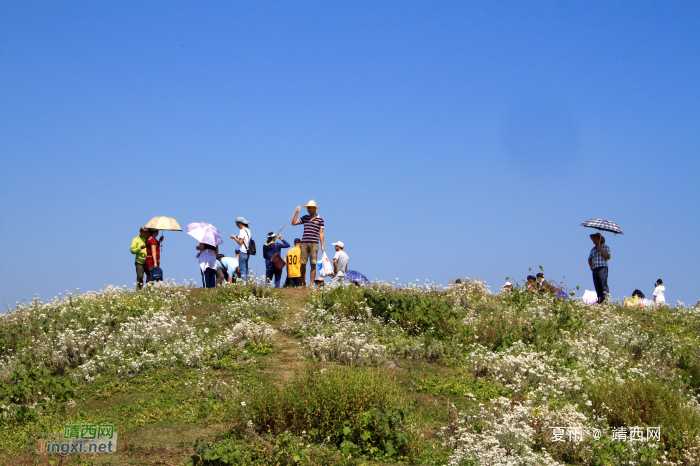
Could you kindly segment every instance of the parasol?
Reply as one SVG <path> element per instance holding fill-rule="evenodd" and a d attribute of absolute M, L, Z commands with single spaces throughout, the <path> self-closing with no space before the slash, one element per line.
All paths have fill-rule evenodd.
<path fill-rule="evenodd" d="M 623 234 L 623 233 L 619 226 L 615 223 L 611 221 L 600 219 L 590 219 L 580 225 L 582 226 L 592 228 L 603 231 L 611 232 L 615 234 Z"/>
<path fill-rule="evenodd" d="M 186 224 L 187 234 L 195 238 L 201 243 L 207 244 L 215 247 L 219 245 L 223 244 L 223 239 L 218 229 L 212 225 L 204 222 L 194 222 L 187 225 Z"/>
<path fill-rule="evenodd" d="M 173 218 L 161 216 L 152 218 L 145 226 L 145 228 L 150 228 L 159 230 L 164 231 L 182 231 L 182 230 L 177 221 Z M 160 249 L 163 250 L 162 245 L 163 244 L 159 243 Z"/>

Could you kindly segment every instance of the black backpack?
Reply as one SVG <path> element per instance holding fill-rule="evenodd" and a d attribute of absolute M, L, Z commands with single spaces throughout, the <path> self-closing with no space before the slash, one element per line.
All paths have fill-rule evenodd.
<path fill-rule="evenodd" d="M 249 230 L 248 228 L 249 242 L 247 249 L 249 255 L 256 255 L 256 245 L 254 240 L 253 240 Z"/>

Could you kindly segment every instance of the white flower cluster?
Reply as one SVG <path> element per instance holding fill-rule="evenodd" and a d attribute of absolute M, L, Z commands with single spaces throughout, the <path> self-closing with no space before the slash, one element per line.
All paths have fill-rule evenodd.
<path fill-rule="evenodd" d="M 215 335 L 210 334 L 208 328 L 196 329 L 193 316 L 190 321 L 180 313 L 188 301 L 187 288 L 168 283 L 148 284 L 142 292 L 135 292 L 120 288 L 109 287 L 103 291 L 81 295 L 70 294 L 65 298 L 42 304 L 37 302 L 23 306 L 0 319 L 0 325 L 21 325 L 31 329 L 35 336 L 17 352 L 6 354 L 0 361 L 0 381 L 14 371 L 28 365 L 42 365 L 57 372 L 76 366 L 73 376 L 89 381 L 101 373 L 124 375 L 133 374 L 153 365 L 179 363 L 193 367 L 201 367 L 203 359 L 212 356 L 221 358 L 243 340 L 253 343 L 269 344 L 274 342 L 275 330 L 268 324 L 243 318 L 235 325 Z M 255 301 L 258 310 L 261 298 Z"/>
<path fill-rule="evenodd" d="M 446 445 L 454 449 L 448 463 L 449 466 L 458 466 L 465 460 L 475 460 L 479 465 L 500 466 L 564 466 L 552 458 L 547 452 L 536 453 L 533 449 L 536 430 L 532 427 L 533 411 L 529 403 L 512 402 L 507 398 L 502 397 L 492 401 L 492 406 L 488 408 L 481 404 L 475 414 L 460 414 L 457 420 L 449 428 L 445 427 L 442 432 Z M 478 430 L 474 428 L 474 423 L 479 421 L 483 427 Z"/>
<path fill-rule="evenodd" d="M 490 352 L 484 346 L 476 344 L 471 347 L 475 350 L 468 357 L 472 371 L 476 375 L 489 378 L 518 393 L 531 390 L 533 394 L 541 395 L 545 398 L 551 396 L 559 396 L 581 389 L 582 378 L 569 368 L 561 366 L 558 359 L 543 352 L 529 351 L 527 345 L 519 341 L 503 352 Z"/>
<path fill-rule="evenodd" d="M 282 305 L 279 297 L 273 296 L 268 296 L 258 297 L 251 295 L 240 300 L 229 303 L 211 314 L 209 318 L 209 322 L 214 325 L 220 326 L 230 323 L 237 323 L 244 319 L 259 319 L 264 317 L 271 318 L 275 318 L 281 315 L 285 311 L 287 307 Z"/>
<path fill-rule="evenodd" d="M 321 308 L 308 307 L 302 311 L 302 316 L 296 330 L 303 338 L 303 355 L 319 361 L 335 361 L 343 364 L 362 365 L 376 365 L 386 361 L 386 347 L 378 342 L 374 327 L 381 324 L 382 320 L 371 317 L 371 311 L 367 317 L 347 318 L 333 314 Z"/>

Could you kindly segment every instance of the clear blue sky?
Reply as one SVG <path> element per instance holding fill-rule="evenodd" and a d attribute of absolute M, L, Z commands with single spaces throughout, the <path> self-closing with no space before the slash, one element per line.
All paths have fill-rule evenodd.
<path fill-rule="evenodd" d="M 658 277 L 665 281 L 668 302 L 699 300 L 700 158 L 700 2 L 4 2 L 0 7 L 1 298 L 11 304 L 39 295 L 46 300 L 65 290 L 97 290 L 108 284 L 133 286 L 135 275 L 129 242 L 152 216 L 166 215 L 181 222 L 204 221 L 217 225 L 227 237 L 236 232 L 234 219 L 241 214 L 250 220 L 254 238 L 261 244 L 267 231 L 279 229 L 297 205 L 315 199 L 325 220 L 327 242 L 344 240 L 352 268 L 372 278 L 443 282 L 459 276 L 481 277 L 496 291 L 508 276 L 524 279 L 530 267 L 544 266 L 548 277 L 593 290 L 587 257 L 592 244 L 581 222 L 596 217 L 617 221 L 625 235 L 607 238 L 612 254 L 609 283 L 613 297 L 627 297 L 637 287 L 649 296 Z M 162 260 L 166 277 L 201 281 L 192 238 L 183 233 L 166 233 Z M 301 237 L 301 227 L 286 228 L 285 238 Z M 262 274 L 264 261 L 257 255 L 250 264 Z M 233 240 L 226 240 L 221 252 L 233 254 Z"/>

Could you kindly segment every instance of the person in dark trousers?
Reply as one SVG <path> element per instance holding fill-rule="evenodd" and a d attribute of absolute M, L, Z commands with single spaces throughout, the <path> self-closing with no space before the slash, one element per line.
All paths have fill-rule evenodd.
<path fill-rule="evenodd" d="M 268 240 L 263 249 L 263 256 L 265 260 L 266 268 L 266 284 L 271 283 L 274 277 L 275 288 L 280 288 L 282 269 L 277 269 L 272 261 L 272 257 L 276 254 L 280 254 L 282 248 L 289 248 L 290 244 L 283 239 L 281 235 L 275 235 L 272 231 L 268 235 Z M 277 236 L 281 242 L 276 242 Z"/>
<path fill-rule="evenodd" d="M 144 281 L 144 276 L 146 273 L 146 242 L 149 237 L 150 239 L 150 233 L 146 227 L 142 226 L 139 231 L 139 236 L 135 237 L 132 241 L 130 249 L 131 253 L 135 255 L 135 264 L 137 279 L 137 289 L 141 291 Z"/>
<path fill-rule="evenodd" d="M 589 255 L 588 262 L 593 275 L 594 286 L 598 297 L 598 303 L 602 303 L 606 299 L 606 295 L 609 295 L 609 290 L 607 282 L 608 278 L 608 261 L 611 257 L 610 253 L 610 249 L 605 243 L 605 239 L 599 232 L 589 235 L 595 246 L 592 249 Z"/>
<path fill-rule="evenodd" d="M 198 255 L 202 276 L 203 288 L 216 288 L 216 258 L 218 254 L 218 246 L 213 246 L 205 243 L 201 243 L 195 248 L 201 252 Z"/>

